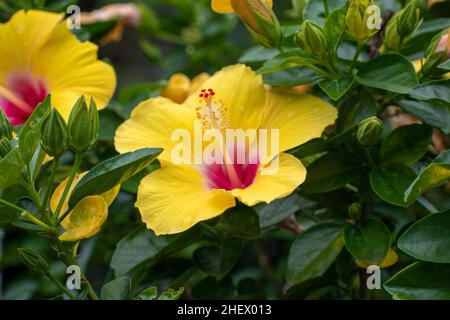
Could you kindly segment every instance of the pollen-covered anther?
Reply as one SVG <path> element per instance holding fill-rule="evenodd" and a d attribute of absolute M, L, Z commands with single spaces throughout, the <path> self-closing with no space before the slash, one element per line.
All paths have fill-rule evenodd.
<path fill-rule="evenodd" d="M 203 127 L 209 129 L 213 128 L 222 130 L 228 127 L 228 123 L 226 115 L 226 109 L 221 100 L 217 99 L 215 91 L 210 88 L 208 89 L 202 89 L 199 95 L 199 105 L 196 109 L 196 113 L 197 117 L 202 123 Z"/>

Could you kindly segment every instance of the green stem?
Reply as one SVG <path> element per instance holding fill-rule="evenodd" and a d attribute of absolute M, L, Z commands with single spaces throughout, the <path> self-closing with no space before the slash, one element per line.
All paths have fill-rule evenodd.
<path fill-rule="evenodd" d="M 59 288 L 72 300 L 77 300 L 77 297 L 67 288 L 58 281 L 52 274 L 49 273 L 45 275 Z"/>
<path fill-rule="evenodd" d="M 89 297 L 93 300 L 99 300 L 99 298 L 92 286 L 82 271 L 81 273 L 81 277 L 86 287 Z M 65 261 L 66 265 L 79 265 L 77 260 L 69 254 L 68 255 L 66 250 L 63 250 L 67 259 L 67 261 Z M 64 247 L 64 244 L 60 242 L 60 245 Z"/>
<path fill-rule="evenodd" d="M 352 75 L 354 69 L 357 61 L 360 55 L 363 48 L 363 42 L 358 42 L 356 50 L 352 60 L 351 68 L 350 69 L 349 74 Z"/>
<path fill-rule="evenodd" d="M 58 167 L 58 162 L 59 158 L 55 157 L 52 166 L 51 173 L 44 198 L 44 205 L 46 209 L 49 205 L 49 202 L 51 194 L 53 184 L 55 175 Z"/>
<path fill-rule="evenodd" d="M 185 46 L 186 44 L 182 37 L 179 36 L 168 32 L 163 31 L 159 31 L 156 36 L 158 38 L 161 40 L 171 43 L 179 45 Z"/>
<path fill-rule="evenodd" d="M 329 9 L 328 0 L 324 0 L 324 11 L 326 16 L 330 15 L 329 14 Z"/>
<path fill-rule="evenodd" d="M 39 226 L 45 230 L 51 233 L 55 233 L 56 229 L 48 225 L 39 219 L 31 213 L 23 208 L 19 207 L 14 204 L 0 198 L 0 203 L 17 211 L 21 212 L 21 217 Z"/>
<path fill-rule="evenodd" d="M 68 181 L 62 195 L 57 207 L 56 212 L 55 210 L 54 214 L 58 218 L 66 198 L 74 180 L 75 176 L 77 173 L 80 167 L 82 162 L 83 154 L 81 153 L 76 153 L 75 158 L 74 164 L 70 173 Z"/>

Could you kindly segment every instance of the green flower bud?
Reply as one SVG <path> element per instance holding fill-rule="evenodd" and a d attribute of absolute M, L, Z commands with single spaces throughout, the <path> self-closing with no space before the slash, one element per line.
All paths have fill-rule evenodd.
<path fill-rule="evenodd" d="M 364 120 L 360 123 L 359 123 L 356 135 L 358 141 L 361 145 L 366 146 L 374 145 L 380 142 L 381 136 L 383 132 L 383 122 L 379 119 L 374 116 Z"/>
<path fill-rule="evenodd" d="M 70 114 L 68 123 L 69 145 L 74 152 L 81 153 L 88 151 L 94 146 L 98 139 L 99 133 L 99 117 L 96 105 L 93 99 L 91 99 L 89 110 L 84 97 L 81 97 L 74 106 Z"/>
<path fill-rule="evenodd" d="M 348 34 L 359 43 L 363 41 L 378 31 L 377 28 L 369 29 L 368 22 L 369 16 L 368 7 L 372 4 L 372 0 L 352 0 L 346 15 L 346 29 Z"/>
<path fill-rule="evenodd" d="M 350 218 L 356 221 L 360 219 L 361 215 L 361 207 L 360 203 L 352 203 L 348 208 L 348 213 Z"/>
<path fill-rule="evenodd" d="M 13 127 L 10 121 L 3 110 L 3 109 L 0 108 L 0 139 L 1 137 L 5 137 L 9 140 L 11 140 L 13 136 Z"/>
<path fill-rule="evenodd" d="M 389 22 L 386 27 L 385 32 L 383 46 L 383 51 L 396 51 L 400 50 L 401 39 L 399 35 L 397 29 L 397 25 L 398 17 L 396 14 Z"/>
<path fill-rule="evenodd" d="M 405 38 L 412 34 L 416 29 L 419 25 L 421 21 L 420 16 L 420 10 L 417 6 L 415 1 L 411 1 L 407 6 L 398 13 L 397 32 L 401 38 Z"/>
<path fill-rule="evenodd" d="M 296 33 L 295 38 L 297 44 L 302 48 L 313 55 L 318 56 L 316 57 L 324 58 L 327 50 L 327 41 L 324 33 L 321 27 L 312 21 L 306 20 L 302 25 L 301 29 Z"/>
<path fill-rule="evenodd" d="M 68 132 L 67 126 L 63 118 L 56 109 L 52 109 L 46 118 L 45 118 L 41 128 L 41 144 L 46 153 L 50 156 L 54 157 L 58 157 L 68 150 Z"/>
<path fill-rule="evenodd" d="M 39 274 L 43 274 L 44 275 L 49 274 L 50 270 L 50 267 L 46 260 L 38 253 L 30 249 L 24 248 L 17 248 L 18 252 L 21 259 L 26 266 L 31 270 Z"/>
<path fill-rule="evenodd" d="M 12 149 L 9 139 L 5 137 L 1 137 L 0 140 L 0 155 L 1 157 L 5 157 Z"/>
<path fill-rule="evenodd" d="M 234 11 L 244 23 L 249 31 L 256 40 L 262 45 L 269 48 L 280 48 L 283 38 L 281 27 L 278 20 L 269 3 L 267 0 L 230 0 Z"/>

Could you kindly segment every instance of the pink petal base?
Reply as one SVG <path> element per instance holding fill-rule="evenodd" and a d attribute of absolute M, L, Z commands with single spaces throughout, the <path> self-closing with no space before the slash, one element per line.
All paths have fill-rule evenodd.
<path fill-rule="evenodd" d="M 17 74 L 8 78 L 6 82 L 6 88 L 0 88 L 0 107 L 3 109 L 13 125 L 20 125 L 24 124 L 37 105 L 44 100 L 48 93 L 47 87 L 45 83 L 42 79 L 34 79 L 29 74 L 25 74 Z"/>

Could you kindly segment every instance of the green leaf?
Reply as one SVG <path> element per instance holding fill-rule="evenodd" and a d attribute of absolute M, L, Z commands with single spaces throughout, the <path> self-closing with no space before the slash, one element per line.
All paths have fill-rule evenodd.
<path fill-rule="evenodd" d="M 403 231 L 405 226 L 409 225 L 416 220 L 415 215 L 407 210 L 406 208 L 397 206 L 391 205 L 385 202 L 378 202 L 373 209 L 373 212 L 387 220 L 391 230 L 392 230 L 392 240 L 397 239 L 397 238 L 401 231 Z"/>
<path fill-rule="evenodd" d="M 400 271 L 384 284 L 384 288 L 392 295 L 394 299 L 401 300 L 450 300 L 450 270 L 449 265 L 443 264 L 436 264 L 417 262 Z"/>
<path fill-rule="evenodd" d="M 258 71 L 259 74 L 265 74 L 296 67 L 300 67 L 309 65 L 317 62 L 315 58 L 306 52 L 300 49 L 293 49 L 288 51 L 281 53 L 271 59 L 266 61 L 264 64 Z"/>
<path fill-rule="evenodd" d="M 227 225 L 228 230 L 234 238 L 250 240 L 261 238 L 261 234 L 259 218 L 258 214 L 250 207 L 245 206 L 241 204 L 237 206 L 226 211 L 221 217 L 222 221 Z"/>
<path fill-rule="evenodd" d="M 326 15 L 324 11 L 324 3 L 321 1 L 308 1 L 304 10 L 303 15 L 303 20 L 311 20 L 322 26 L 325 22 L 326 18 Z M 336 0 L 332 1 L 328 1 L 329 12 L 333 12 L 335 9 L 342 8 L 345 4 L 347 0 Z"/>
<path fill-rule="evenodd" d="M 97 165 L 93 168 L 78 182 L 73 191 L 70 198 L 69 205 L 71 208 L 81 200 L 87 196 L 94 195 L 99 195 L 124 182 L 148 166 L 162 151 L 162 149 L 154 148 L 145 148 L 133 152 L 125 153 L 109 159 Z"/>
<path fill-rule="evenodd" d="M 335 190 L 342 187 L 356 179 L 364 173 L 366 169 L 363 164 L 354 154 L 342 151 L 333 151 L 318 159 L 311 164 L 307 169 L 307 177 L 305 183 L 301 186 L 301 190 L 311 193 L 320 193 Z"/>
<path fill-rule="evenodd" d="M 320 82 L 319 85 L 322 90 L 332 99 L 336 101 L 340 99 L 352 86 L 355 80 L 353 77 L 351 78 L 343 78 L 336 80 L 325 80 Z"/>
<path fill-rule="evenodd" d="M 157 297 L 157 287 L 149 287 L 141 292 L 138 296 L 133 299 L 135 300 L 155 300 Z"/>
<path fill-rule="evenodd" d="M 346 24 L 346 16 L 348 9 L 347 2 L 342 8 L 335 10 L 330 13 L 326 19 L 323 30 L 326 37 L 329 48 L 334 52 L 336 51 L 339 43 L 344 32 Z"/>
<path fill-rule="evenodd" d="M 111 263 L 111 267 L 115 272 L 116 276 L 124 275 L 139 265 L 145 262 L 158 257 L 177 237 L 171 236 L 156 236 L 152 231 L 139 228 L 133 231 L 119 241 L 112 257 Z"/>
<path fill-rule="evenodd" d="M 212 277 L 206 277 L 195 286 L 192 292 L 193 297 L 197 299 L 216 300 L 229 300 L 234 298 L 235 294 L 235 289 L 232 281 L 230 277 L 226 277 L 218 281 Z"/>
<path fill-rule="evenodd" d="M 419 83 L 417 77 L 414 67 L 408 59 L 402 55 L 390 53 L 388 54 L 381 55 L 371 60 L 360 69 L 357 75 L 357 81 L 362 84 L 371 87 L 402 94 L 410 94 Z"/>
<path fill-rule="evenodd" d="M 450 106 L 450 80 L 441 80 L 439 81 L 434 81 L 417 86 L 414 90 L 410 95 L 414 98 L 420 100 L 431 101 L 435 101 L 444 105 L 448 107 Z"/>
<path fill-rule="evenodd" d="M 442 63 L 438 66 L 438 68 L 446 70 L 449 70 L 450 72 L 450 59 Z"/>
<path fill-rule="evenodd" d="M 127 300 L 131 298 L 131 279 L 127 277 L 119 277 L 104 285 L 101 291 L 101 300 Z"/>
<path fill-rule="evenodd" d="M 420 173 L 410 186 L 406 191 L 404 196 L 407 203 L 413 202 L 420 194 L 440 185 L 446 182 L 450 177 L 450 150 L 447 150 L 438 156 L 433 162 L 420 172 Z"/>
<path fill-rule="evenodd" d="M 264 75 L 264 83 L 274 86 L 285 86 L 289 87 L 306 84 L 314 83 L 322 79 L 322 76 L 318 74 L 314 71 L 310 69 L 303 67 L 298 68 L 293 68 L 267 74 Z"/>
<path fill-rule="evenodd" d="M 404 200 L 404 194 L 416 177 L 416 173 L 410 168 L 404 165 L 398 164 L 393 164 L 383 168 L 373 169 L 370 174 L 370 184 L 373 190 L 380 198 L 389 203 L 399 206 L 409 206 Z"/>
<path fill-rule="evenodd" d="M 407 254 L 419 260 L 438 263 L 450 263 L 450 211 L 438 213 L 429 215 L 417 222 L 404 232 L 398 241 L 398 247 Z"/>
<path fill-rule="evenodd" d="M 249 49 L 245 51 L 239 59 L 238 61 L 241 63 L 247 63 L 245 64 L 251 63 L 264 62 L 276 56 L 279 52 L 277 49 L 273 49 L 265 48 L 260 46 L 256 46 Z"/>
<path fill-rule="evenodd" d="M 390 232 L 386 225 L 379 219 L 371 218 L 357 225 L 348 223 L 345 225 L 344 232 L 345 246 L 355 259 L 359 259 L 371 263 L 377 264 L 383 260 L 391 246 L 391 237 Z"/>
<path fill-rule="evenodd" d="M 20 182 L 21 173 L 22 169 L 22 159 L 20 150 L 17 148 L 15 148 L 7 154 L 4 158 L 0 159 L 0 189 L 4 189 L 16 183 Z"/>
<path fill-rule="evenodd" d="M 342 233 L 342 225 L 327 223 L 312 226 L 308 229 L 296 239 L 293 243 L 289 253 L 287 271 L 287 280 L 293 284 L 298 284 L 310 279 L 323 275 L 336 258 L 341 251 L 344 245 Z"/>
<path fill-rule="evenodd" d="M 423 101 L 407 100 L 405 99 L 398 101 L 398 104 L 402 109 L 416 117 L 420 119 L 424 122 L 432 126 L 441 130 L 446 134 L 450 134 L 450 112 L 448 108 L 437 103 L 431 101 L 429 102 Z"/>
<path fill-rule="evenodd" d="M 22 128 L 19 135 L 19 147 L 22 154 L 23 161 L 28 164 L 32 159 L 36 150 L 39 145 L 41 137 L 41 131 L 40 129 L 43 122 L 42 121 L 50 110 L 51 106 L 51 98 L 49 94 L 44 101 L 37 106 L 25 124 Z"/>
<path fill-rule="evenodd" d="M 254 207 L 254 211 L 255 210 L 259 216 L 260 226 L 262 228 L 266 228 L 277 224 L 294 214 L 299 210 L 301 206 L 302 200 L 297 194 L 293 193 L 292 195 L 285 197 L 281 199 L 275 200 L 268 204 L 259 204 Z"/>
<path fill-rule="evenodd" d="M 159 300 L 179 300 L 182 295 L 184 291 L 184 287 L 183 289 L 182 287 L 177 290 L 176 290 L 170 288 L 164 291 L 158 299 Z"/>
<path fill-rule="evenodd" d="M 401 126 L 392 131 L 383 142 L 380 151 L 380 159 L 383 164 L 397 163 L 408 164 L 416 163 L 426 152 L 428 147 L 431 142 L 432 130 L 430 126 L 425 125 L 411 124 L 413 125 Z"/>
<path fill-rule="evenodd" d="M 374 103 L 372 95 L 367 95 L 369 94 L 362 92 L 359 91 L 355 92 L 345 100 L 344 104 L 339 108 L 339 116 L 337 120 L 337 127 L 339 132 L 343 132 L 349 129 L 355 128 L 360 122 L 364 120 L 377 114 L 377 109 Z"/>
<path fill-rule="evenodd" d="M 242 250 L 242 242 L 237 240 L 232 240 L 219 246 L 215 246 L 201 247 L 195 251 L 193 257 L 195 262 L 200 269 L 207 274 L 215 277 L 218 281 L 229 273 L 240 258 Z"/>

